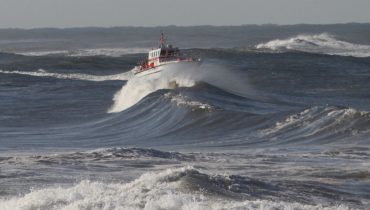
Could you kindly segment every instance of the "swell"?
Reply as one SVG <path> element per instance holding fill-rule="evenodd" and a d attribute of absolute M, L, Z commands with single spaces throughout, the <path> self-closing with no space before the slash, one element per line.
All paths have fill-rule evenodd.
<path fill-rule="evenodd" d="M 2 129 L 4 138 L 13 139 L 11 134 L 22 131 L 25 135 L 16 135 L 17 142 L 8 144 L 13 146 L 26 144 L 31 147 L 46 147 L 50 145 L 70 145 L 78 147 L 98 147 L 127 145 L 151 147 L 192 148 L 203 147 L 219 149 L 238 147 L 258 148 L 268 146 L 291 147 L 304 144 L 309 144 L 314 146 L 327 145 L 368 145 L 370 114 L 365 111 L 360 111 L 350 107 L 322 106 L 314 106 L 306 109 L 288 106 L 284 112 L 280 103 L 261 101 L 257 98 L 246 98 L 231 94 L 206 83 L 201 83 L 192 87 L 178 88 L 174 90 L 159 90 L 149 94 L 130 108 L 118 113 L 104 114 L 97 119 L 77 124 L 51 126 L 41 130 L 31 128 L 16 128 Z M 41 133 L 43 137 L 32 145 L 28 138 Z"/>

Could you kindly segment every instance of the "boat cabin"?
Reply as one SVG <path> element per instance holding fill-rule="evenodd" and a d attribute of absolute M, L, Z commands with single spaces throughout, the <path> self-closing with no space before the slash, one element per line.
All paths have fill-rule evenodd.
<path fill-rule="evenodd" d="M 178 56 L 179 52 L 178 48 L 173 48 L 172 45 L 168 45 L 166 46 L 160 46 L 160 48 L 150 51 L 148 55 L 148 60 L 151 60 L 159 58 L 169 58 L 173 57 Z"/>

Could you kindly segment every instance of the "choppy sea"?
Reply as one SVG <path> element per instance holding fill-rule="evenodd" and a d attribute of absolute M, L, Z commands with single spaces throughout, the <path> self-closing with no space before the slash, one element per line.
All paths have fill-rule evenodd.
<path fill-rule="evenodd" d="M 65 209 L 370 209 L 370 24 L 344 24 L 338 25 L 252 26 L 216 27 L 212 26 L 140 28 L 131 27 L 115 28 L 42 29 L 23 30 L 17 29 L 0 29 L 0 210 Z M 136 64 L 147 56 L 147 52 L 157 45 L 161 30 L 167 35 L 167 41 L 181 48 L 183 55 L 202 59 L 201 66 L 187 69 L 171 67 L 153 76 L 136 78 L 130 71 Z"/>

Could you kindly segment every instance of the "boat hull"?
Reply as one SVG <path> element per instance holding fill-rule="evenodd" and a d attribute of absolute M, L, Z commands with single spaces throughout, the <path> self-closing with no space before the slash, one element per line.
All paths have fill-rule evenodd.
<path fill-rule="evenodd" d="M 138 71 L 136 66 L 132 71 L 134 72 L 135 77 L 141 77 L 149 75 L 158 73 L 166 69 L 170 69 L 173 67 L 187 68 L 191 68 L 199 66 L 201 63 L 201 61 L 173 61 L 175 62 L 170 62 L 164 63 L 158 66 L 142 71 Z"/>

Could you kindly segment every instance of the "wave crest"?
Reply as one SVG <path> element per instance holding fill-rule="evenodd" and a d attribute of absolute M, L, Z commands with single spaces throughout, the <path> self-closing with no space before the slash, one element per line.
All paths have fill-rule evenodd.
<path fill-rule="evenodd" d="M 313 107 L 296 114 L 290 115 L 283 120 L 276 122 L 272 127 L 260 131 L 261 135 L 272 139 L 281 138 L 285 139 L 285 141 L 289 141 L 293 139 L 304 139 L 308 137 L 311 139 L 322 139 L 329 142 L 333 137 L 340 135 L 343 137 L 348 136 L 359 136 L 370 133 L 370 130 L 368 126 L 370 122 L 370 113 L 368 112 L 361 111 L 351 108 L 327 107 L 323 108 L 319 107 Z"/>
<path fill-rule="evenodd" d="M 312 35 L 299 35 L 295 37 L 287 39 L 278 39 L 270 41 L 266 43 L 261 43 L 256 46 L 257 49 L 269 49 L 274 51 L 278 51 L 291 50 L 311 53 L 315 53 L 333 55 L 347 56 L 360 57 L 370 57 L 370 45 L 361 45 L 339 40 L 333 36 L 329 34 L 323 33 L 324 34 Z"/>

